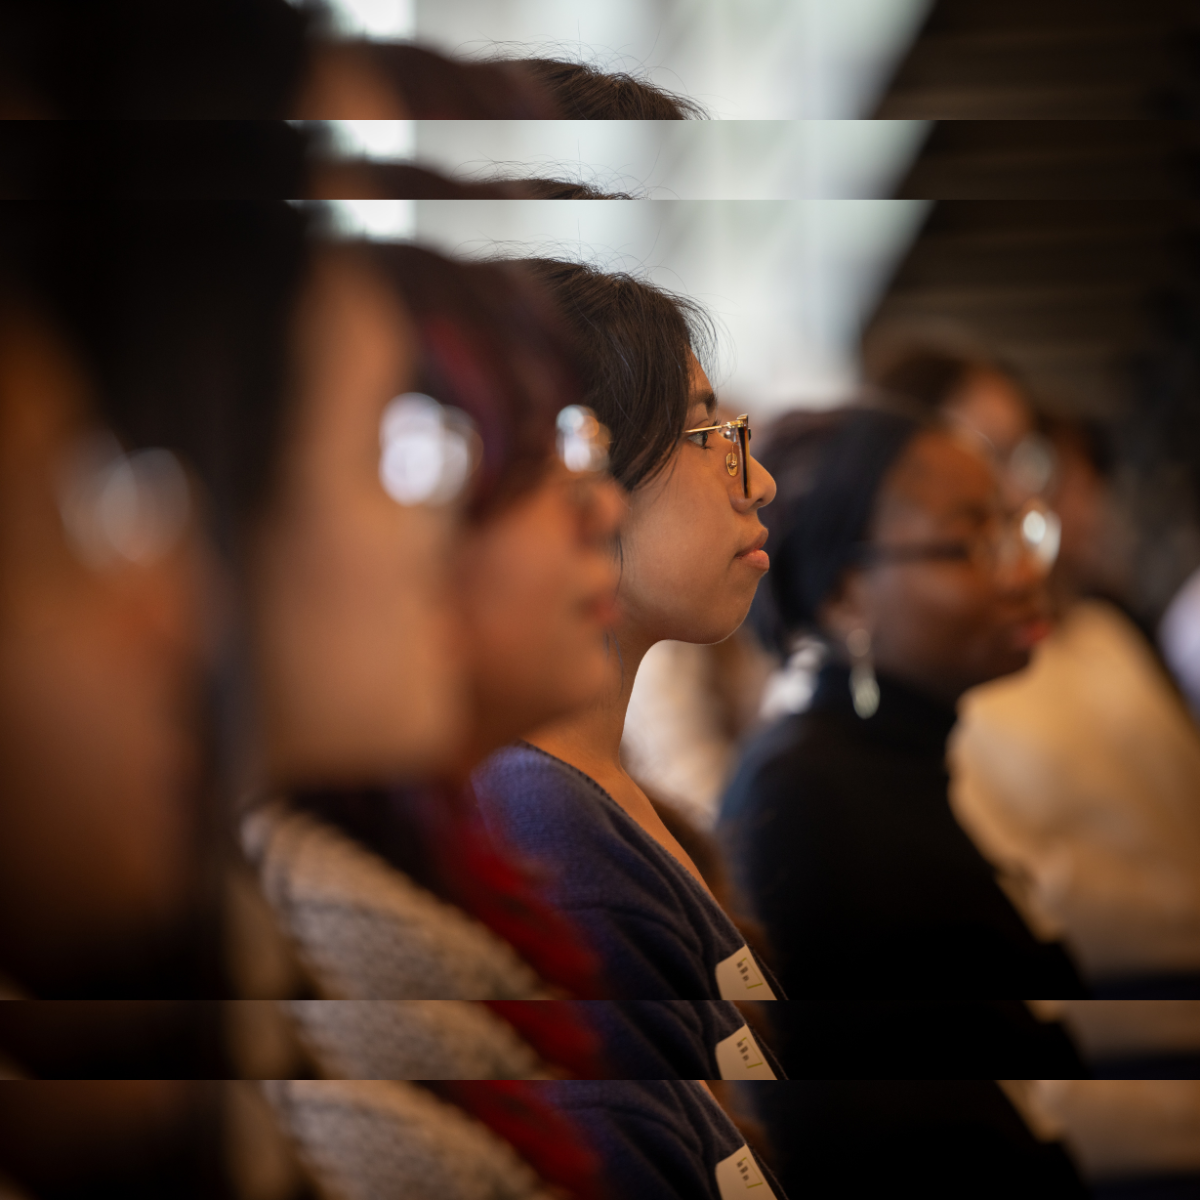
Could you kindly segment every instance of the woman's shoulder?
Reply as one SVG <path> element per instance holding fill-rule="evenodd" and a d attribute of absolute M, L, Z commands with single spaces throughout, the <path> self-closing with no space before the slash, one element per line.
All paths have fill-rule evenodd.
<path fill-rule="evenodd" d="M 602 786 L 574 766 L 532 745 L 522 743 L 503 749 L 486 760 L 473 776 L 477 803 L 490 829 L 525 853 L 560 855 L 596 857 L 628 853 L 648 839 Z"/>
<path fill-rule="evenodd" d="M 550 1191 L 522 1155 L 507 1141 L 455 1105 L 444 1102 L 419 1085 L 401 1080 L 305 1080 L 269 1081 L 265 1091 L 282 1124 L 303 1150 L 305 1161 L 324 1192 L 339 1196 L 393 1195 L 406 1196 L 428 1195 L 430 1180 L 437 1180 L 437 1194 L 452 1200 L 470 1200 L 483 1194 L 534 1200 L 548 1200 Z"/>
<path fill-rule="evenodd" d="M 519 742 L 495 752 L 476 770 L 473 777 L 478 787 L 490 797 L 506 805 L 517 804 L 534 799 L 542 806 L 549 803 L 570 812 L 578 812 L 584 800 L 584 810 L 594 816 L 615 802 L 595 780 L 569 763 L 529 743 Z"/>
<path fill-rule="evenodd" d="M 736 972 L 736 956 L 745 949 L 744 939 L 721 908 L 676 859 L 632 819 L 602 788 L 573 767 L 529 746 L 503 751 L 476 778 L 478 801 L 491 830 L 543 870 L 554 902 L 584 922 L 605 960 L 610 981 L 620 995 L 642 998 L 674 997 L 711 998 L 725 994 L 719 972 L 723 963 Z M 671 976 L 672 987 L 662 987 L 664 974 Z"/>
<path fill-rule="evenodd" d="M 360 999 L 479 999 L 536 998 L 547 994 L 539 978 L 510 945 L 469 914 L 423 888 L 378 855 L 337 828 L 280 801 L 256 809 L 242 823 L 243 847 L 258 875 L 263 892 L 293 942 L 321 995 Z"/>

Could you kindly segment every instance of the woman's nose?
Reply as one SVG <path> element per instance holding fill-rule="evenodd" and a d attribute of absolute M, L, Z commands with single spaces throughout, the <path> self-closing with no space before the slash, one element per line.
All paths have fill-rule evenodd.
<path fill-rule="evenodd" d="M 739 487 L 735 500 L 736 507 L 743 511 L 754 511 L 768 504 L 775 498 L 777 488 L 774 478 L 764 466 L 751 455 L 747 461 L 747 496 Z"/>

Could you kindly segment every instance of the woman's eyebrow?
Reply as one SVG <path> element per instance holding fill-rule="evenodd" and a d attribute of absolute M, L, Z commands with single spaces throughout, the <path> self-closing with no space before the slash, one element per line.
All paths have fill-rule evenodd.
<path fill-rule="evenodd" d="M 711 420 L 716 412 L 717 406 L 717 399 L 714 391 L 710 389 L 705 393 L 697 397 L 695 403 L 704 405 L 707 417 Z"/>

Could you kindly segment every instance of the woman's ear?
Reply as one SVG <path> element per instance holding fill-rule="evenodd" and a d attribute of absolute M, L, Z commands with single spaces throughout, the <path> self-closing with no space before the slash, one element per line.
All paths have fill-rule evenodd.
<path fill-rule="evenodd" d="M 818 611 L 818 620 L 820 628 L 843 643 L 851 632 L 858 629 L 874 629 L 875 617 L 865 574 L 860 570 L 852 568 L 843 572 L 834 590 Z"/>

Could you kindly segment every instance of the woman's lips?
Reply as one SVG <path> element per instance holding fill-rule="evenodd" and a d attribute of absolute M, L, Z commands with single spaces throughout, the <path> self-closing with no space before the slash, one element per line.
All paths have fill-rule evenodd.
<path fill-rule="evenodd" d="M 769 556 L 765 550 L 759 549 L 742 553 L 737 556 L 738 560 L 746 563 L 762 571 L 769 571 L 770 563 Z"/>
<path fill-rule="evenodd" d="M 764 528 L 752 544 L 736 555 L 736 560 L 744 562 L 760 570 L 765 571 L 769 569 L 770 563 L 769 556 L 763 548 L 768 538 L 767 532 Z"/>

